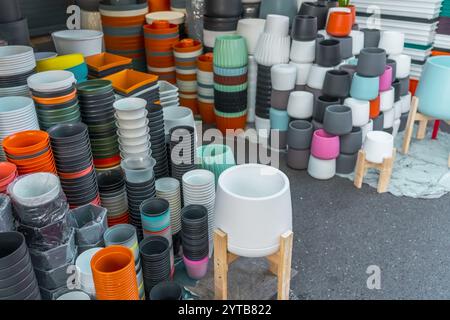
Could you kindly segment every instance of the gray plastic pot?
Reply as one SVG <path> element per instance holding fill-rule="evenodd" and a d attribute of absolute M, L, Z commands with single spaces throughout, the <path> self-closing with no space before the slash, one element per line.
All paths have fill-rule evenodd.
<path fill-rule="evenodd" d="M 316 50 L 316 62 L 319 66 L 326 67 L 333 67 L 338 65 L 342 60 L 341 56 L 340 41 L 332 39 L 326 39 L 328 40 L 323 40 L 318 43 Z"/>
<path fill-rule="evenodd" d="M 331 105 L 326 108 L 324 118 L 324 130 L 328 133 L 334 135 L 340 136 L 348 134 L 352 131 L 352 113 L 351 108 L 343 105 Z"/>
<path fill-rule="evenodd" d="M 344 37 L 331 37 L 331 39 L 338 40 L 340 43 L 340 48 L 341 58 L 343 59 L 347 59 L 353 56 L 353 41 L 352 37 L 348 36 Z"/>
<path fill-rule="evenodd" d="M 332 97 L 343 98 L 348 97 L 351 87 L 352 77 L 347 71 L 341 70 L 331 70 L 326 73 L 322 91 L 324 95 Z"/>
<path fill-rule="evenodd" d="M 408 94 L 409 90 L 409 85 L 410 79 L 409 77 L 405 77 L 407 78 L 399 79 L 398 80 L 400 84 L 400 96 L 404 96 Z"/>
<path fill-rule="evenodd" d="M 293 40 L 298 41 L 311 41 L 316 39 L 318 30 L 317 25 L 317 17 L 308 15 L 297 15 L 293 22 L 291 36 Z"/>
<path fill-rule="evenodd" d="M 361 149 L 362 143 L 362 131 L 360 127 L 353 127 L 352 132 L 346 135 L 341 136 L 340 139 L 340 152 L 346 154 L 352 154 L 356 153 Z"/>
<path fill-rule="evenodd" d="M 369 29 L 365 28 L 360 30 L 361 31 L 364 33 L 364 47 L 367 48 L 374 47 L 378 47 L 381 35 L 381 34 L 380 30 L 376 29 Z"/>
<path fill-rule="evenodd" d="M 352 173 L 355 169 L 356 163 L 357 163 L 358 153 L 350 154 L 345 154 L 341 153 L 337 159 L 336 162 L 336 173 L 341 174 L 348 174 Z"/>
<path fill-rule="evenodd" d="M 312 136 L 314 131 L 313 125 L 309 122 L 304 120 L 297 120 L 290 122 L 287 137 L 287 143 L 289 148 L 300 149 L 300 150 L 309 149 L 311 145 Z"/>
<path fill-rule="evenodd" d="M 290 93 L 292 92 L 291 90 L 287 91 L 281 91 L 273 89 L 272 88 L 271 99 L 271 106 L 276 109 L 281 110 L 287 110 L 287 108 L 289 100 Z"/>
<path fill-rule="evenodd" d="M 397 62 L 395 60 L 391 59 L 387 59 L 386 61 L 386 65 L 389 66 L 391 66 L 392 70 L 392 81 L 393 83 L 396 79 Z"/>
<path fill-rule="evenodd" d="M 373 131 L 382 131 L 383 129 L 384 120 L 384 116 L 383 113 L 380 113 L 379 116 L 373 119 Z"/>
<path fill-rule="evenodd" d="M 300 15 L 307 15 L 317 17 L 317 26 L 318 30 L 324 29 L 325 28 L 328 10 L 329 8 L 324 4 L 313 2 L 303 2 L 298 13 Z"/>
<path fill-rule="evenodd" d="M 313 119 L 311 122 L 312 126 L 313 124 L 314 131 L 321 129 L 323 129 L 323 123 L 317 121 Z"/>
<path fill-rule="evenodd" d="M 361 50 L 360 54 L 358 58 L 357 68 L 357 72 L 360 76 L 369 77 L 378 77 L 382 75 L 385 71 L 386 63 L 386 52 L 384 49 L 376 48 L 366 48 Z"/>
<path fill-rule="evenodd" d="M 323 123 L 326 108 L 331 105 L 335 105 L 340 103 L 339 99 L 335 97 L 320 96 L 315 99 L 314 111 L 313 116 L 314 120 L 315 120 L 320 123 Z"/>
<path fill-rule="evenodd" d="M 289 148 L 287 152 L 287 165 L 291 168 L 297 170 L 305 170 L 309 167 L 308 166 L 310 155 L 310 150 L 308 149 L 304 150 L 300 150 L 292 148 Z"/>
<path fill-rule="evenodd" d="M 401 98 L 401 85 L 399 80 L 395 80 L 392 84 L 392 86 L 394 89 L 394 102 L 398 102 Z"/>

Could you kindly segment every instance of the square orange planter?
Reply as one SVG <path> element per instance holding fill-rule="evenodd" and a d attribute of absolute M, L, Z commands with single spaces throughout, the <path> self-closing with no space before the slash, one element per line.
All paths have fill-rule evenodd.
<path fill-rule="evenodd" d="M 130 69 L 127 69 L 120 72 L 114 74 L 102 79 L 106 80 L 110 80 L 112 82 L 114 89 L 123 93 L 127 94 L 136 90 L 143 86 L 150 84 L 157 81 L 158 77 L 154 75 L 141 72 Z"/>
<path fill-rule="evenodd" d="M 104 71 L 113 68 L 125 65 L 128 65 L 132 63 L 132 59 L 125 57 L 108 53 L 101 53 L 96 55 L 86 57 L 85 60 L 89 68 L 98 71 Z"/>

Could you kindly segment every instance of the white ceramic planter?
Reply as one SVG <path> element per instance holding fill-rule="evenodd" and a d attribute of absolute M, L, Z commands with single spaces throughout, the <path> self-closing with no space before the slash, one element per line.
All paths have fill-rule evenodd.
<path fill-rule="evenodd" d="M 257 131 L 259 137 L 265 139 L 269 137 L 270 128 L 271 126 L 270 119 L 266 119 L 256 116 L 255 117 L 255 127 Z"/>
<path fill-rule="evenodd" d="M 290 64 L 279 64 L 272 67 L 271 69 L 272 89 L 280 91 L 287 91 L 295 89 L 297 71 L 296 67 Z"/>
<path fill-rule="evenodd" d="M 277 35 L 273 35 L 268 33 L 263 33 L 259 38 L 258 42 L 256 46 L 254 55 L 257 63 L 266 66 L 272 66 L 276 64 L 285 63 L 289 63 L 290 47 L 290 36 L 281 37 Z"/>
<path fill-rule="evenodd" d="M 384 112 L 389 110 L 393 108 L 394 106 L 395 96 L 395 92 L 394 88 L 390 87 L 392 88 L 388 90 L 380 93 L 380 111 Z"/>
<path fill-rule="evenodd" d="M 299 63 L 291 62 L 289 63 L 293 65 L 297 68 L 296 85 L 305 85 L 307 84 L 307 80 L 312 66 L 312 63 L 307 63 L 303 64 Z"/>
<path fill-rule="evenodd" d="M 361 127 L 365 125 L 369 122 L 370 118 L 370 102 L 368 101 L 360 100 L 352 98 L 349 98 L 345 99 L 344 104 L 352 109 L 352 125 L 356 127 Z"/>
<path fill-rule="evenodd" d="M 409 76 L 411 72 L 411 56 L 403 54 L 398 54 L 400 55 L 391 55 L 390 54 L 389 59 L 395 60 L 397 64 L 396 69 L 396 77 L 397 79 L 401 79 L 405 78 Z"/>
<path fill-rule="evenodd" d="M 218 183 L 215 208 L 216 222 L 217 227 L 228 234 L 228 250 L 232 253 L 245 257 L 264 257 L 279 251 L 280 237 L 283 233 L 292 230 L 292 207 L 289 181 L 286 175 L 276 168 L 257 164 L 247 164 L 232 167 L 223 172 L 219 178 Z"/>
<path fill-rule="evenodd" d="M 401 100 L 402 106 L 402 113 L 406 113 L 410 111 L 411 107 L 411 93 L 407 93 L 409 94 L 405 96 L 402 96 L 400 102 Z"/>
<path fill-rule="evenodd" d="M 323 67 L 316 64 L 313 64 L 310 71 L 308 78 L 307 83 L 308 86 L 314 89 L 322 90 L 325 78 L 327 71 L 335 69 L 332 67 Z"/>
<path fill-rule="evenodd" d="M 295 91 L 290 94 L 287 110 L 288 114 L 291 118 L 298 119 L 308 119 L 313 116 L 314 102 L 314 96 L 312 93 L 305 91 Z"/>
<path fill-rule="evenodd" d="M 265 28 L 264 32 L 270 34 L 277 36 L 282 37 L 288 36 L 289 32 L 289 17 L 281 15 L 272 14 L 268 14 L 266 18 Z"/>
<path fill-rule="evenodd" d="M 294 41 L 296 40 L 292 41 L 290 56 L 291 61 L 295 62 L 296 63 L 313 63 L 315 59 L 316 47 L 316 40 L 310 41 Z"/>
<path fill-rule="evenodd" d="M 52 33 L 52 36 L 55 47 L 59 55 L 64 55 L 76 53 L 81 53 L 85 57 L 101 53 L 103 44 L 103 32 L 94 30 L 63 30 Z"/>
<path fill-rule="evenodd" d="M 353 43 L 352 52 L 354 56 L 359 55 L 360 51 L 364 48 L 364 33 L 361 31 L 356 30 L 352 30 L 350 34 L 350 35 L 352 38 Z"/>
<path fill-rule="evenodd" d="M 384 112 L 383 113 L 384 117 L 383 128 L 385 129 L 392 128 L 394 124 L 395 118 L 395 109 L 393 108 L 389 110 Z"/>
<path fill-rule="evenodd" d="M 382 32 L 380 37 L 379 48 L 381 48 L 385 50 L 388 55 L 392 54 L 393 55 L 398 55 L 402 53 L 404 48 L 405 37 L 403 33 L 396 31 L 385 31 L 383 32 Z"/>
<path fill-rule="evenodd" d="M 383 131 L 373 131 L 368 133 L 365 141 L 363 146 L 363 150 L 365 151 L 367 160 L 374 163 L 382 163 L 385 158 L 391 158 L 394 144 L 394 139 L 392 135 Z"/>
<path fill-rule="evenodd" d="M 401 118 L 402 110 L 403 105 L 402 104 L 401 100 L 394 103 L 394 108 L 395 120 L 399 119 Z"/>
<path fill-rule="evenodd" d="M 247 43 L 247 47 L 249 55 L 253 55 L 254 54 L 257 42 L 260 36 L 264 32 L 265 24 L 265 19 L 240 19 L 237 26 L 236 34 L 240 35 L 245 38 Z"/>
<path fill-rule="evenodd" d="M 372 118 L 367 124 L 361 127 L 362 133 L 362 142 L 364 143 L 365 140 L 368 133 L 373 131 L 374 126 Z"/>
<path fill-rule="evenodd" d="M 336 173 L 336 159 L 329 160 L 325 160 L 319 159 L 311 155 L 309 161 L 307 170 L 309 175 L 314 178 L 320 180 L 328 180 L 334 177 Z"/>
<path fill-rule="evenodd" d="M 163 109 L 164 117 L 164 123 L 165 131 L 166 135 L 169 134 L 170 130 L 175 127 L 180 126 L 184 126 L 185 125 L 193 127 L 195 129 L 196 128 L 194 119 L 193 114 L 191 109 L 184 107 L 168 107 Z"/>

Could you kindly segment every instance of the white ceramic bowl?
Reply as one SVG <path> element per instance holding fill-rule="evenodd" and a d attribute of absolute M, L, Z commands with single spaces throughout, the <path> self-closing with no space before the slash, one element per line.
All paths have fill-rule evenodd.
<path fill-rule="evenodd" d="M 310 41 L 297 41 L 293 40 L 292 42 L 290 54 L 290 60 L 296 63 L 313 63 L 315 59 L 316 47 L 316 40 Z"/>
<path fill-rule="evenodd" d="M 311 155 L 309 160 L 307 172 L 312 177 L 319 180 L 328 180 L 334 177 L 336 173 L 336 159 L 326 160 L 319 159 Z"/>
<path fill-rule="evenodd" d="M 366 159 L 371 162 L 381 164 L 385 158 L 392 158 L 392 154 L 394 145 L 394 139 L 392 135 L 383 131 L 372 131 L 367 134 L 366 139 L 363 146 L 363 151 L 364 149 L 366 155 Z"/>
<path fill-rule="evenodd" d="M 52 34 L 52 38 L 56 49 L 59 55 L 64 55 L 76 53 L 81 53 L 85 57 L 101 53 L 103 45 L 103 32 L 95 30 L 65 30 L 54 32 Z"/>
<path fill-rule="evenodd" d="M 272 89 L 282 91 L 287 91 L 295 89 L 297 71 L 296 67 L 290 64 L 276 64 L 271 69 Z"/>
<path fill-rule="evenodd" d="M 298 119 L 307 119 L 313 116 L 314 103 L 314 96 L 312 93 L 305 91 L 295 91 L 290 94 L 287 110 L 288 114 L 291 118 Z"/>
<path fill-rule="evenodd" d="M 242 19 L 238 21 L 236 34 L 240 35 L 245 38 L 247 43 L 247 47 L 249 55 L 253 55 L 255 51 L 256 45 L 260 36 L 264 31 L 266 20 L 264 19 Z"/>
<path fill-rule="evenodd" d="M 247 164 L 232 167 L 223 172 L 219 178 L 215 206 L 216 226 L 228 234 L 228 248 L 230 252 L 245 257 L 265 257 L 278 251 L 280 244 L 280 236 L 286 232 L 292 230 L 292 207 L 289 181 L 286 175 L 276 168 L 257 164 Z"/>
<path fill-rule="evenodd" d="M 352 98 L 347 98 L 344 102 L 344 104 L 352 109 L 352 125 L 356 127 L 361 127 L 369 123 L 370 117 L 370 102 L 368 101 L 360 100 Z"/>

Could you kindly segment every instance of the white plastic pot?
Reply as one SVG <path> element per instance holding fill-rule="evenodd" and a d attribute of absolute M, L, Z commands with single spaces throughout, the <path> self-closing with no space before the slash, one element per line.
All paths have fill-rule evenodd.
<path fill-rule="evenodd" d="M 272 67 L 271 69 L 272 89 L 280 91 L 287 91 L 295 89 L 297 71 L 296 67 L 290 64 L 279 64 Z"/>
<path fill-rule="evenodd" d="M 395 96 L 395 92 L 394 88 L 391 87 L 389 90 L 382 92 L 380 92 L 380 111 L 384 112 L 389 110 L 393 108 L 394 106 Z"/>
<path fill-rule="evenodd" d="M 409 94 L 405 96 L 402 96 L 400 102 L 401 100 L 402 106 L 402 113 L 406 113 L 410 111 L 411 105 L 411 93 L 407 93 Z"/>
<path fill-rule="evenodd" d="M 290 64 L 294 65 L 297 68 L 296 85 L 305 85 L 307 84 L 307 80 L 312 66 L 312 63 L 296 63 L 291 61 Z"/>
<path fill-rule="evenodd" d="M 64 55 L 76 53 L 81 53 L 85 57 L 101 53 L 103 45 L 103 32 L 95 30 L 85 30 L 65 30 L 54 32 L 52 34 L 53 41 L 58 54 L 60 55 Z"/>
<path fill-rule="evenodd" d="M 313 63 L 315 59 L 316 47 L 316 40 L 310 41 L 294 41 L 296 40 L 292 41 L 290 56 L 291 61 L 298 63 Z"/>
<path fill-rule="evenodd" d="M 283 37 L 288 36 L 289 32 L 289 17 L 281 15 L 272 14 L 268 14 L 266 18 L 265 29 L 265 33 L 271 34 L 276 36 Z"/>
<path fill-rule="evenodd" d="M 291 118 L 298 119 L 307 119 L 313 116 L 314 103 L 314 96 L 312 93 L 305 91 L 295 91 L 290 94 L 287 110 L 288 114 Z"/>
<path fill-rule="evenodd" d="M 397 65 L 396 68 L 396 77 L 397 79 L 401 79 L 405 78 L 409 76 L 411 72 L 411 56 L 403 54 L 399 54 L 397 55 L 391 55 L 390 54 L 389 59 L 395 60 Z"/>
<path fill-rule="evenodd" d="M 217 190 L 215 209 L 217 227 L 228 234 L 228 250 L 232 253 L 245 257 L 263 257 L 273 254 L 279 250 L 281 235 L 286 232 L 292 230 L 292 207 L 289 180 L 283 172 L 273 167 L 256 164 L 246 164 L 232 167 L 223 172 L 219 178 Z"/>
<path fill-rule="evenodd" d="M 366 159 L 371 162 L 381 164 L 385 158 L 392 157 L 393 148 L 394 144 L 394 139 L 392 135 L 383 131 L 372 131 L 367 134 L 366 139 L 363 146 L 363 151 L 364 149 L 366 155 Z"/>
<path fill-rule="evenodd" d="M 394 124 L 395 118 L 395 109 L 393 108 L 389 110 L 384 112 L 383 111 L 384 119 L 383 128 L 386 129 L 392 128 Z"/>
<path fill-rule="evenodd" d="M 246 39 L 248 51 L 249 55 L 253 55 L 256 47 L 256 45 L 260 35 L 264 32 L 265 24 L 265 19 L 240 19 L 237 26 L 236 34 L 240 35 Z"/>
<path fill-rule="evenodd" d="M 352 38 L 353 44 L 352 48 L 352 52 L 354 56 L 359 55 L 361 50 L 364 48 L 364 33 L 361 31 L 356 30 L 352 30 L 350 34 L 350 35 Z"/>
<path fill-rule="evenodd" d="M 314 178 L 320 180 L 328 180 L 334 177 L 336 173 L 336 159 L 327 160 L 323 160 L 315 157 L 311 154 L 309 161 L 307 170 L 309 175 Z"/>
<path fill-rule="evenodd" d="M 356 127 L 361 127 L 365 125 L 369 122 L 370 118 L 370 102 L 368 101 L 360 100 L 352 98 L 347 98 L 344 102 L 344 104 L 352 109 L 352 125 Z"/>
<path fill-rule="evenodd" d="M 403 33 L 396 31 L 383 31 L 381 34 L 380 38 L 379 47 L 380 48 L 384 49 L 388 55 L 398 55 L 402 53 L 404 48 L 405 37 L 404 33 Z"/>
<path fill-rule="evenodd" d="M 374 126 L 372 118 L 366 125 L 362 126 L 361 125 L 362 135 L 362 142 L 364 143 L 365 140 L 368 133 L 373 131 L 373 126 Z"/>
<path fill-rule="evenodd" d="M 322 90 L 325 78 L 327 71 L 335 69 L 332 67 L 323 67 L 316 64 L 313 64 L 310 71 L 308 78 L 307 83 L 308 86 L 314 89 Z"/>

